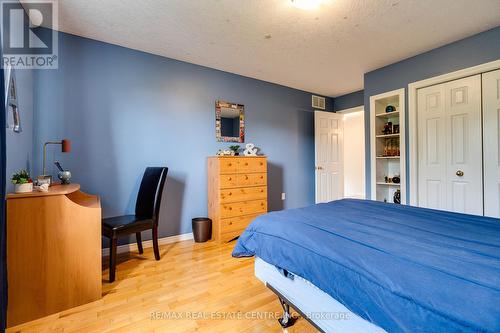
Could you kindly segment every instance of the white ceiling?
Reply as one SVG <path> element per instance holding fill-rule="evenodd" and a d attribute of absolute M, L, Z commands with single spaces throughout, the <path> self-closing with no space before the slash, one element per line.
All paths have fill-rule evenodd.
<path fill-rule="evenodd" d="M 59 30 L 70 33 L 221 70 L 325 95 L 336 96 L 363 88 L 363 73 L 500 25 L 500 0 L 326 0 L 318 9 L 307 11 L 293 7 L 290 0 L 77 0 L 59 0 Z"/>

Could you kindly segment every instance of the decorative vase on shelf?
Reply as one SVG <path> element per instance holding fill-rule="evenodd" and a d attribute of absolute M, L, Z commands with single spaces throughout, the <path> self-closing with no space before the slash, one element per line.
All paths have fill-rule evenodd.
<path fill-rule="evenodd" d="M 25 183 L 23 184 L 14 184 L 15 188 L 15 193 L 28 193 L 33 191 L 33 183 Z"/>

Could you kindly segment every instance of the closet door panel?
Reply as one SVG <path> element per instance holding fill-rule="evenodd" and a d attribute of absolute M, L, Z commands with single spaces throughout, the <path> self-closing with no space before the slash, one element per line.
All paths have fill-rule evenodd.
<path fill-rule="evenodd" d="M 418 205 L 421 207 L 446 210 L 446 178 L 445 139 L 446 135 L 444 86 L 439 85 L 424 88 L 418 90 L 418 156 Z"/>
<path fill-rule="evenodd" d="M 500 217 L 500 135 L 499 131 L 500 127 L 500 70 L 495 71 L 483 74 L 482 78 L 483 94 L 483 120 L 484 164 L 484 211 L 486 216 L 495 217 Z"/>
<path fill-rule="evenodd" d="M 447 210 L 463 213 L 483 215 L 482 157 L 481 104 L 481 75 L 469 77 L 449 82 L 444 84 L 445 96 L 446 150 L 446 174 Z"/>
<path fill-rule="evenodd" d="M 417 113 L 418 129 L 418 206 L 424 207 L 478 215 L 483 215 L 482 155 L 481 104 L 481 75 L 474 76 L 424 88 L 418 90 L 417 95 L 418 109 Z"/>

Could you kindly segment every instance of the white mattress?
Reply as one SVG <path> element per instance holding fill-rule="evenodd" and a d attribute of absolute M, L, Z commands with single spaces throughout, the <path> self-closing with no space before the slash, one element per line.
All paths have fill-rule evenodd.
<path fill-rule="evenodd" d="M 343 305 L 308 281 L 298 276 L 294 276 L 293 280 L 282 275 L 276 267 L 257 257 L 255 263 L 255 274 L 262 282 L 270 284 L 274 288 L 290 301 L 297 308 L 306 315 L 319 327 L 325 332 L 346 333 L 383 333 L 387 331 L 363 319 L 350 311 Z"/>

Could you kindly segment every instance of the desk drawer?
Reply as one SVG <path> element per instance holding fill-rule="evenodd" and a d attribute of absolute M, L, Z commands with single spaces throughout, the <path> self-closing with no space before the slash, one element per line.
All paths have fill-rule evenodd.
<path fill-rule="evenodd" d="M 255 172 L 266 173 L 267 171 L 267 164 L 265 159 L 263 158 L 243 158 L 238 161 L 238 168 L 237 168 L 239 173 L 257 173 Z"/>
<path fill-rule="evenodd" d="M 221 204 L 220 209 L 220 214 L 221 218 L 226 218 L 247 215 L 259 213 L 263 213 L 267 212 L 267 200 L 253 200 L 251 201 L 245 201 L 225 204 Z"/>
<path fill-rule="evenodd" d="M 246 173 L 244 174 L 238 174 L 237 177 L 237 185 L 240 186 L 257 186 L 261 185 L 263 186 L 267 184 L 267 174 L 265 173 Z"/>
<path fill-rule="evenodd" d="M 263 199 L 267 198 L 267 186 L 261 186 L 259 187 L 248 187 L 228 189 L 221 189 L 220 194 L 220 203 L 226 203 L 249 200 Z"/>

